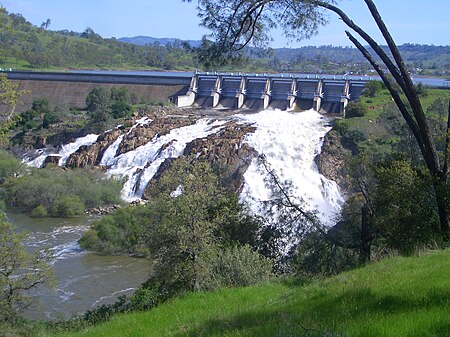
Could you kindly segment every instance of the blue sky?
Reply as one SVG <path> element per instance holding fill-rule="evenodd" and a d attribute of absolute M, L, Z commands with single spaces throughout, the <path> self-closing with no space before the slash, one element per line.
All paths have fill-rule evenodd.
<path fill-rule="evenodd" d="M 81 32 L 87 27 L 91 27 L 96 32 L 105 37 L 119 37 L 143 35 L 158 37 L 175 37 L 183 39 L 200 39 L 207 31 L 198 25 L 199 21 L 196 15 L 196 1 L 189 3 L 176 0 L 14 0 L 0 0 L 0 2 L 9 12 L 20 13 L 33 24 L 39 25 L 49 17 L 51 21 L 50 30 L 67 29 Z M 414 0 L 375 0 L 377 6 L 397 43 L 418 43 L 423 44 L 450 45 L 450 21 L 448 17 L 450 10 L 450 0 L 434 0 L 430 1 Z M 290 42 L 285 40 L 279 32 L 274 32 L 271 47 L 296 47 L 304 45 L 351 45 L 344 33 L 345 26 L 331 12 L 329 16 L 330 21 L 328 25 L 320 29 L 319 35 L 311 39 L 300 42 Z M 362 0 L 340 0 L 340 7 L 346 11 L 351 18 L 375 37 L 377 41 L 381 40 Z"/>

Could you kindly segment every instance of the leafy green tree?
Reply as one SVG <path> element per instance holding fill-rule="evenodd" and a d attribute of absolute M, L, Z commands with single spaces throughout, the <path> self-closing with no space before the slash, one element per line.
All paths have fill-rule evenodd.
<path fill-rule="evenodd" d="M 215 41 L 205 40 L 200 56 L 218 61 L 226 61 L 243 54 L 244 48 L 252 42 L 258 46 L 264 46 L 270 38 L 268 33 L 272 28 L 280 27 L 288 37 L 296 39 L 307 38 L 317 33 L 319 26 L 326 23 L 323 12 L 330 11 L 336 14 L 353 33 L 347 30 L 346 35 L 376 71 L 389 91 L 402 116 L 412 133 L 420 149 L 423 159 L 432 179 L 434 198 L 438 210 L 442 238 L 450 241 L 450 199 L 448 181 L 450 170 L 448 151 L 450 146 L 450 123 L 447 123 L 447 139 L 443 159 L 439 158 L 417 89 L 414 85 L 404 60 L 373 0 L 364 0 L 371 15 L 388 46 L 388 53 L 363 29 L 332 1 L 320 0 L 276 0 L 268 1 L 236 0 L 224 2 L 220 0 L 198 0 L 201 24 L 212 31 L 211 36 Z M 355 37 L 355 32 L 364 42 L 362 43 Z M 373 52 L 371 53 L 363 44 L 369 45 Z M 447 110 L 450 117 L 450 103 Z M 378 61 L 372 54 L 377 55 Z"/>
<path fill-rule="evenodd" d="M 12 82 L 8 79 L 6 74 L 0 72 L 0 146 L 9 143 L 7 132 L 14 126 L 17 120 L 17 116 L 15 115 L 15 111 L 16 105 L 20 102 L 20 98 L 24 95 L 29 93 L 28 91 L 18 90 L 18 84 Z"/>
<path fill-rule="evenodd" d="M 375 177 L 377 184 L 373 197 L 374 208 L 376 216 L 374 224 L 374 229 L 377 233 L 379 244 L 406 254 L 412 252 L 417 247 L 438 242 L 442 239 L 439 235 L 439 221 L 434 206 L 431 179 L 427 173 L 418 168 L 413 168 L 409 162 L 405 160 L 398 159 L 379 164 L 375 171 Z"/>
<path fill-rule="evenodd" d="M 20 175 L 23 171 L 23 165 L 15 156 L 4 150 L 0 150 L 0 184 L 4 182 L 8 177 L 16 177 Z"/>
<path fill-rule="evenodd" d="M 32 303 L 31 291 L 42 286 L 52 286 L 54 281 L 53 271 L 48 263 L 52 257 L 48 250 L 43 250 L 31 253 L 26 250 L 23 244 L 27 236 L 26 232 L 16 233 L 13 226 L 6 221 L 5 213 L 0 215 L 0 321 L 5 321 L 14 322 L 19 318 L 21 313 Z"/>
<path fill-rule="evenodd" d="M 381 81 L 370 81 L 366 83 L 364 87 L 363 94 L 369 97 L 374 97 L 383 87 L 383 85 Z"/>
<path fill-rule="evenodd" d="M 110 95 L 106 88 L 101 87 L 93 89 L 88 95 L 86 99 L 87 111 L 91 119 L 92 123 L 103 125 L 107 124 L 110 120 Z"/>
<path fill-rule="evenodd" d="M 367 106 L 365 106 L 362 102 L 358 101 L 350 101 L 346 107 L 345 118 L 362 117 L 368 112 Z"/>

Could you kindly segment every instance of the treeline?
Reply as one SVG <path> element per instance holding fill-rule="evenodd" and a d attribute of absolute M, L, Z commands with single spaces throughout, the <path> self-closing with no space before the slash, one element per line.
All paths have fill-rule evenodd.
<path fill-rule="evenodd" d="M 90 28 L 81 33 L 72 32 L 67 30 L 54 32 L 41 27 L 35 27 L 20 14 L 8 13 L 4 8 L 0 13 L 0 20 L 3 24 L 0 28 L 0 64 L 10 64 L 14 67 L 24 66 L 28 65 L 33 68 L 69 67 L 88 68 L 128 68 L 137 67 L 142 68 L 151 67 L 161 69 L 193 69 L 195 65 L 193 56 L 185 51 L 181 45 L 161 46 L 157 45 L 147 46 L 138 46 L 121 42 L 114 38 L 104 39 Z"/>
<path fill-rule="evenodd" d="M 3 8 L 0 12 L 0 67 L 25 68 L 70 68 L 147 69 L 184 70 L 201 69 L 205 67 L 200 61 L 201 57 L 185 45 L 183 41 L 175 39 L 164 44 L 157 42 L 150 44 L 142 43 L 143 36 L 138 39 L 131 38 L 126 41 L 136 41 L 135 44 L 123 42 L 115 38 L 104 39 L 91 28 L 87 28 L 82 32 L 75 32 L 67 30 L 53 31 L 47 29 L 52 26 L 49 19 L 39 27 L 34 26 L 19 14 L 9 13 Z M 295 72 L 328 73 L 342 74 L 348 72 L 368 74 L 372 69 L 370 65 L 355 48 L 327 46 L 307 46 L 299 48 L 283 48 L 264 51 L 247 48 L 247 60 L 241 60 L 237 63 L 222 67 L 222 70 L 265 72 L 281 72 L 286 71 Z M 434 46 L 411 44 L 398 46 L 412 74 L 448 76 L 450 67 L 450 46 Z M 185 44 L 196 45 L 195 40 Z"/>

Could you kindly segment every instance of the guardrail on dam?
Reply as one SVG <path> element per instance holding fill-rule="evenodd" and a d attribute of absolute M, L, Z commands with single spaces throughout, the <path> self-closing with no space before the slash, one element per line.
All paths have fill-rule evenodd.
<path fill-rule="evenodd" d="M 329 113 L 344 113 L 348 102 L 359 98 L 366 81 L 349 79 L 313 79 L 290 76 L 286 77 L 281 75 L 273 76 L 262 75 L 202 74 L 193 74 L 187 95 L 178 96 L 177 103 L 178 107 L 196 106 L 212 108 L 246 109 L 297 109 L 304 110 L 309 109 Z"/>

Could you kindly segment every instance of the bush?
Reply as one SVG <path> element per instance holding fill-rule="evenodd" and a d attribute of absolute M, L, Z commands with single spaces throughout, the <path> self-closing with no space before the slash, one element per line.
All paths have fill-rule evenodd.
<path fill-rule="evenodd" d="M 22 171 L 23 170 L 23 166 L 21 162 L 13 155 L 6 151 L 2 150 L 0 150 L 0 183 L 4 182 L 5 179 L 9 177 L 15 177 L 19 175 Z"/>
<path fill-rule="evenodd" d="M 264 282 L 273 277 L 273 266 L 271 261 L 261 255 L 257 252 L 253 251 L 249 245 L 235 245 L 221 250 L 214 256 L 212 261 L 208 261 L 210 264 L 210 273 L 202 281 L 202 289 L 212 289 L 222 287 L 247 286 L 260 282 Z"/>
<path fill-rule="evenodd" d="M 121 101 L 116 101 L 112 103 L 111 108 L 111 112 L 113 117 L 116 118 L 120 118 L 127 117 L 131 115 L 131 105 L 125 102 Z"/>
<path fill-rule="evenodd" d="M 349 102 L 346 108 L 345 117 L 346 118 L 362 117 L 367 114 L 368 111 L 367 106 L 365 106 L 362 102 L 358 101 L 351 101 L 353 102 Z"/>
<path fill-rule="evenodd" d="M 374 97 L 383 87 L 383 83 L 380 81 L 370 81 L 368 82 L 367 82 L 364 89 L 363 90 L 362 94 L 365 96 L 370 97 Z"/>
<path fill-rule="evenodd" d="M 64 171 L 57 167 L 50 167 L 43 169 L 37 169 L 31 170 L 32 174 L 24 175 L 14 179 L 9 179 L 4 183 L 5 191 L 5 198 L 8 204 L 12 206 L 24 208 L 30 212 L 39 205 L 43 206 L 53 214 L 54 205 L 66 196 L 69 190 L 71 195 L 75 196 L 82 202 L 83 206 L 88 208 L 121 203 L 120 192 L 122 187 L 120 182 L 111 178 L 106 179 L 102 172 L 88 168 L 70 170 Z"/>
<path fill-rule="evenodd" d="M 355 251 L 341 247 L 333 243 L 333 240 L 329 240 L 325 234 L 321 231 L 317 230 L 310 233 L 301 240 L 290 257 L 290 264 L 293 272 L 297 275 L 301 276 L 330 275 L 337 274 L 341 272 L 355 267 L 359 265 L 359 256 Z"/>
<path fill-rule="evenodd" d="M 71 217 L 84 214 L 85 206 L 81 199 L 78 196 L 70 195 L 61 198 L 55 202 L 52 208 L 51 212 L 53 216 L 62 217 Z"/>
<path fill-rule="evenodd" d="M 31 217 L 39 218 L 46 217 L 48 214 L 47 210 L 44 206 L 40 205 L 38 206 L 32 210 L 31 215 Z"/>

